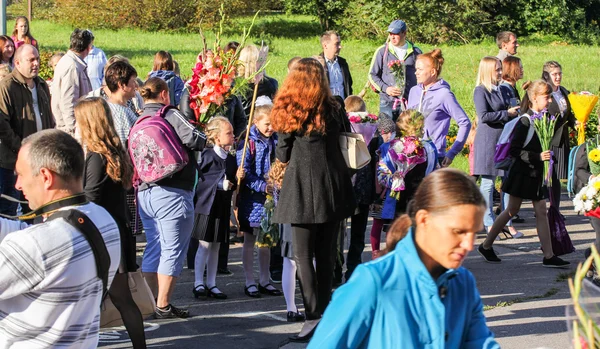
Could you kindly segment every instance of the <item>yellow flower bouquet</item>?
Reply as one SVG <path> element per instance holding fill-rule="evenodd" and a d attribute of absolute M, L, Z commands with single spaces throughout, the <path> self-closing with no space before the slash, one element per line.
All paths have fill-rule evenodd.
<path fill-rule="evenodd" d="M 588 120 L 591 113 L 595 106 L 598 101 L 598 96 L 586 91 L 583 91 L 578 93 L 573 92 L 569 94 L 568 98 L 576 118 L 579 122 L 578 131 L 578 136 L 577 138 L 579 146 L 585 142 L 585 125 Z"/>
<path fill-rule="evenodd" d="M 598 176 L 600 173 L 600 150 L 598 146 L 592 147 L 591 144 L 588 148 L 588 162 L 590 167 L 590 171 L 594 176 Z"/>

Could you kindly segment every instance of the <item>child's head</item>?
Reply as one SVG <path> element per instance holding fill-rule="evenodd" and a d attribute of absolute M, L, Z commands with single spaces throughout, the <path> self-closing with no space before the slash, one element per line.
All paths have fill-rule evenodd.
<path fill-rule="evenodd" d="M 52 55 L 49 61 L 49 65 L 54 71 L 54 69 L 60 60 L 65 54 L 66 53 L 60 52 L 59 52 Z"/>
<path fill-rule="evenodd" d="M 397 128 L 398 128 L 403 136 L 415 136 L 422 139 L 423 134 L 424 122 L 424 118 L 422 114 L 416 110 L 411 109 L 402 112 L 399 116 L 396 123 Z"/>
<path fill-rule="evenodd" d="M 288 69 L 288 73 L 299 60 L 303 58 L 299 56 L 296 56 L 289 60 L 288 63 L 287 67 Z"/>
<path fill-rule="evenodd" d="M 269 138 L 274 134 L 274 130 L 271 124 L 270 115 L 273 108 L 273 104 L 262 104 L 264 105 L 259 105 L 255 107 L 254 114 L 254 124 L 259 132 L 265 137 Z"/>
<path fill-rule="evenodd" d="M 522 102 L 521 108 L 525 110 L 532 109 L 536 111 L 540 111 L 548 106 L 551 100 L 552 89 L 551 85 L 547 82 L 543 80 L 537 80 L 532 82 L 528 81 L 523 84 L 523 89 L 526 90 L 526 95 Z"/>
<path fill-rule="evenodd" d="M 233 145 L 234 141 L 233 128 L 231 124 L 227 118 L 222 116 L 218 116 L 211 118 L 206 127 L 206 133 L 208 141 L 213 144 L 222 148 Z"/>
<path fill-rule="evenodd" d="M 396 130 L 396 125 L 392 119 L 390 118 L 385 117 L 383 118 L 379 118 L 377 123 L 377 127 L 379 132 L 382 137 L 384 142 L 386 143 L 390 141 L 395 138 Z"/>
<path fill-rule="evenodd" d="M 345 108 L 346 112 L 350 113 L 351 112 L 365 112 L 367 111 L 365 102 L 364 101 L 361 97 L 354 95 L 352 95 L 347 97 L 344 101 Z"/>

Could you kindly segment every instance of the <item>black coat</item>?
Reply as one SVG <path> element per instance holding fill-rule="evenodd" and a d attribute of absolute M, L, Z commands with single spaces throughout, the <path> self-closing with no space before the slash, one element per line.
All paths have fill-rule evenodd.
<path fill-rule="evenodd" d="M 352 85 L 352 79 L 347 61 L 343 58 L 338 56 L 338 63 L 341 69 L 343 77 L 344 93 L 346 98 L 353 94 Z M 325 75 L 329 81 L 329 76 L 327 64 L 326 63 L 324 67 L 325 71 Z M 321 53 L 321 57 L 325 58 L 323 53 Z"/>
<path fill-rule="evenodd" d="M 286 133 L 280 133 L 276 152 L 276 156 L 281 162 L 288 163 L 277 207 L 274 216 L 274 223 L 311 224 L 316 224 L 339 221 L 352 215 L 356 206 L 353 191 L 350 172 L 343 157 L 339 143 L 339 136 L 344 127 L 349 130 L 350 126 L 340 107 L 326 117 L 326 134 L 313 133 L 306 136 L 298 132 Z"/>
<path fill-rule="evenodd" d="M 269 97 L 273 101 L 276 93 L 278 89 L 278 81 L 275 79 L 265 75 L 259 83 L 257 91 L 257 97 L 264 96 Z M 249 88 L 245 96 L 241 96 L 241 102 L 246 116 L 250 115 L 254 90 L 255 86 L 253 82 L 248 85 Z"/>

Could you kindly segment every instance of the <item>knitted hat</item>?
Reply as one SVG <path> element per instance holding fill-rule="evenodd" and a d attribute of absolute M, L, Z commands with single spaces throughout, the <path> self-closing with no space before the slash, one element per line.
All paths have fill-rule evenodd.
<path fill-rule="evenodd" d="M 378 131 L 382 134 L 388 133 L 396 131 L 396 125 L 394 122 L 391 118 L 386 118 L 382 117 L 378 119 L 377 125 Z"/>

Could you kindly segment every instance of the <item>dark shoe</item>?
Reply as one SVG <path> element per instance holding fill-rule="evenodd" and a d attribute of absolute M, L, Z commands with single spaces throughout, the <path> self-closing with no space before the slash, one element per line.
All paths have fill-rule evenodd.
<path fill-rule="evenodd" d="M 257 285 L 253 284 L 246 287 L 245 287 L 244 291 L 247 296 L 254 298 L 260 298 L 261 296 L 259 292 L 257 291 L 249 291 L 249 289 L 253 287 L 257 289 Z"/>
<path fill-rule="evenodd" d="M 207 297 L 207 291 L 205 285 L 199 285 L 193 289 L 193 293 L 195 298 L 206 297 Z"/>
<path fill-rule="evenodd" d="M 217 274 L 224 275 L 231 275 L 234 273 L 232 272 L 227 268 L 218 268 L 217 270 Z"/>
<path fill-rule="evenodd" d="M 230 243 L 243 243 L 244 241 L 244 237 L 242 237 L 244 236 L 240 237 L 235 236 L 230 239 Z"/>
<path fill-rule="evenodd" d="M 298 335 L 292 336 L 288 338 L 292 342 L 298 342 L 305 343 L 309 341 L 312 337 L 320 320 L 306 320 L 304 325 L 302 329 Z"/>
<path fill-rule="evenodd" d="M 552 256 L 550 259 L 543 258 L 543 265 L 544 267 L 553 268 L 564 268 L 569 266 L 570 262 L 562 260 L 562 259 L 556 256 Z"/>
<path fill-rule="evenodd" d="M 288 311 L 287 314 L 287 322 L 301 322 L 305 321 L 305 315 L 297 311 L 297 312 Z"/>
<path fill-rule="evenodd" d="M 281 284 L 282 280 L 282 271 L 278 270 L 275 270 L 271 272 L 270 279 L 271 282 L 277 284 Z"/>
<path fill-rule="evenodd" d="M 212 297 L 216 299 L 227 299 L 227 295 L 219 291 L 218 293 L 212 291 L 213 289 L 217 289 L 218 290 L 217 286 L 213 286 L 215 287 L 211 287 L 208 291 L 208 297 Z"/>
<path fill-rule="evenodd" d="M 480 255 L 489 263 L 500 263 L 501 259 L 497 257 L 496 253 L 494 252 L 493 248 L 488 249 L 490 250 L 484 248 L 482 243 L 478 248 L 477 250 Z"/>
<path fill-rule="evenodd" d="M 512 221 L 514 223 L 523 223 L 526 221 L 518 215 L 514 215 L 516 216 L 513 216 Z"/>
<path fill-rule="evenodd" d="M 161 308 L 157 307 L 154 313 L 154 318 L 157 319 L 181 318 L 188 318 L 189 316 L 189 311 L 187 310 L 181 309 L 169 304 L 166 308 Z"/>
<path fill-rule="evenodd" d="M 282 292 L 274 287 L 271 283 L 267 284 L 268 285 L 263 286 L 259 284 L 258 289 L 260 293 L 264 294 L 268 294 L 274 296 L 281 296 L 282 294 Z M 270 286 L 274 288 L 270 289 L 267 287 Z"/>

